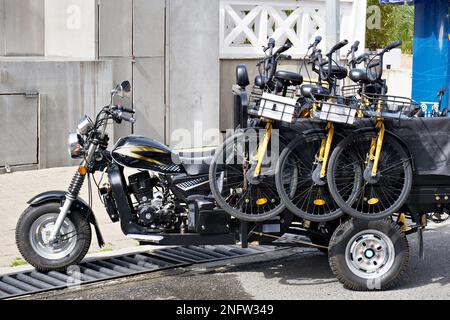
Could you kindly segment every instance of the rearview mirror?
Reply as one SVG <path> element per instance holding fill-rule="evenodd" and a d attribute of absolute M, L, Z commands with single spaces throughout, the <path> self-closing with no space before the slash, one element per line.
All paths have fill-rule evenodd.
<path fill-rule="evenodd" d="M 112 89 L 112 95 L 118 95 L 122 97 L 127 96 L 129 96 L 129 94 L 131 91 L 131 84 L 129 81 L 125 81 L 120 84 L 117 85 L 113 91 Z"/>
<path fill-rule="evenodd" d="M 131 85 L 129 81 L 123 81 L 121 85 L 122 91 L 126 93 L 130 93 L 131 91 Z"/>

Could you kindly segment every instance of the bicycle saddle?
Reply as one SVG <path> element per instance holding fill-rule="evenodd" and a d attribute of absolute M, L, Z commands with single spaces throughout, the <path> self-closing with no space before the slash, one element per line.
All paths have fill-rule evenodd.
<path fill-rule="evenodd" d="M 282 81 L 286 85 L 295 85 L 293 86 L 301 85 L 303 82 L 303 76 L 297 73 L 288 71 L 279 71 L 275 73 L 275 78 Z"/>
<path fill-rule="evenodd" d="M 308 98 L 314 98 L 318 100 L 321 100 L 325 98 L 325 96 L 326 96 L 330 95 L 330 91 L 326 88 L 322 86 L 318 85 L 308 84 L 306 84 L 301 87 L 301 93 L 303 97 Z"/>
<path fill-rule="evenodd" d="M 267 83 L 267 79 L 268 81 L 267 77 L 259 75 L 257 77 L 256 75 L 255 82 L 255 86 L 260 87 L 258 88 L 264 89 L 264 88 Z"/>
<path fill-rule="evenodd" d="M 332 69 L 330 77 L 333 77 L 340 80 L 345 79 L 347 76 L 347 70 L 345 67 L 338 65 L 332 65 Z M 329 70 L 329 65 L 327 64 L 322 67 L 324 72 L 328 74 Z"/>
<path fill-rule="evenodd" d="M 365 69 L 352 69 L 349 74 L 349 78 L 356 83 L 370 83 L 370 81 L 367 75 L 367 70 Z"/>

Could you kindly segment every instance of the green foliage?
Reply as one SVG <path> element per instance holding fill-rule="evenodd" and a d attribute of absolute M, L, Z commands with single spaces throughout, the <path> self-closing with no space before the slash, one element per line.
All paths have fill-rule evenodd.
<path fill-rule="evenodd" d="M 371 50 L 375 50 L 384 47 L 393 41 L 402 40 L 403 44 L 402 49 L 403 53 L 412 53 L 413 45 L 414 23 L 414 7 L 403 5 L 398 6 L 392 5 L 380 5 L 378 0 L 368 0 L 368 7 L 376 5 L 380 8 L 381 13 L 379 28 L 375 28 L 371 29 L 369 23 L 366 32 L 366 45 Z M 373 16 L 373 12 L 368 11 L 368 17 L 369 21 L 378 18 Z"/>
<path fill-rule="evenodd" d="M 23 266 L 29 264 L 23 259 L 21 258 L 17 258 L 15 259 L 10 263 L 10 267 L 14 267 Z"/>

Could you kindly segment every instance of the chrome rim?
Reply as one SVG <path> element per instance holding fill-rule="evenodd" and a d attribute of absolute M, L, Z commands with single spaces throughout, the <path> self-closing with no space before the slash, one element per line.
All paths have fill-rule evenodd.
<path fill-rule="evenodd" d="M 366 230 L 359 233 L 352 238 L 347 245 L 346 250 L 346 262 L 350 270 L 356 275 L 362 278 L 369 279 L 379 278 L 387 273 L 393 265 L 395 258 L 395 251 L 393 241 L 385 234 L 376 230 Z"/>
<path fill-rule="evenodd" d="M 58 216 L 58 213 L 49 213 L 38 218 L 32 225 L 30 231 L 30 242 L 33 249 L 39 256 L 49 260 L 58 260 L 67 257 L 74 249 L 76 245 L 77 237 L 75 226 L 70 219 L 66 218 L 61 226 L 60 233 L 61 236 L 68 234 L 65 239 L 61 239 L 57 242 L 50 245 L 49 241 L 50 235 Z"/>

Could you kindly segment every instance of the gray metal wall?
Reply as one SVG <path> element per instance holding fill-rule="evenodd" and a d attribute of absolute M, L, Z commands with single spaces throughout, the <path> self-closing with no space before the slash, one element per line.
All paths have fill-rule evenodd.
<path fill-rule="evenodd" d="M 0 0 L 0 55 L 12 55 L 19 56 L 44 55 L 44 0 Z"/>
<path fill-rule="evenodd" d="M 172 147 L 187 148 L 214 145 L 215 140 L 202 140 L 202 132 L 212 129 L 217 130 L 219 125 L 220 62 L 219 57 L 219 0 L 91 0 L 98 3 L 98 37 L 98 61 L 82 61 L 78 58 L 27 57 L 44 55 L 45 46 L 44 0 L 0 0 L 0 56 L 17 55 L 22 57 L 12 58 L 0 57 L 0 93 L 21 93 L 32 90 L 41 93 L 40 102 L 39 167 L 43 168 L 70 165 L 74 163 L 67 158 L 66 143 L 67 133 L 74 129 L 75 125 L 83 114 L 93 115 L 95 109 L 107 103 L 109 91 L 115 83 L 128 79 L 133 80 L 133 101 L 138 122 L 133 128 L 127 124 L 114 127 L 114 140 L 132 132 L 169 143 Z M 16 126 L 16 131 L 28 134 L 35 129 L 26 130 L 26 123 L 34 120 L 23 117 L 22 124 Z M 179 140 L 180 135 L 193 137 L 196 133 L 199 140 Z M 0 101 L 4 109 L 12 102 Z M 23 102 L 24 111 L 29 108 L 28 103 Z M 29 149 L 35 149 L 30 140 Z M 2 154 L 0 154 L 0 169 L 2 165 Z"/>
<path fill-rule="evenodd" d="M 177 138 L 186 128 L 189 133 L 194 133 L 195 121 L 199 122 L 203 130 L 218 129 L 219 123 L 219 34 L 219 0 L 169 0 L 169 7 L 169 103 L 170 117 L 168 129 L 174 135 L 171 144 L 180 147 L 197 147 L 214 145 L 215 141 L 194 141 L 191 145 L 187 145 Z M 176 135 L 176 130 L 181 130 L 180 134 Z"/>
<path fill-rule="evenodd" d="M 133 131 L 130 125 L 115 126 L 115 139 L 133 132 L 137 134 L 147 136 L 158 140 L 165 141 L 165 119 L 166 115 L 165 100 L 165 0 L 101 0 L 99 4 L 99 54 L 101 59 L 113 60 L 114 72 L 113 78 L 114 82 L 118 83 L 126 79 L 133 81 L 133 99 L 137 121 Z"/>
<path fill-rule="evenodd" d="M 112 67 L 110 62 L 87 62 L 46 60 L 37 58 L 25 60 L 12 58 L 8 59 L 2 58 L 0 62 L 0 70 L 7 73 L 7 81 L 0 82 L 0 93 L 21 93 L 33 91 L 37 92 L 41 95 L 39 121 L 40 126 L 39 141 L 39 167 L 43 168 L 64 166 L 77 163 L 70 161 L 67 151 L 67 138 L 69 132 L 73 132 L 82 115 L 86 114 L 92 116 L 107 102 L 107 98 L 112 85 Z M 34 118 L 18 113 L 17 120 L 10 116 L 11 127 L 15 130 L 8 131 L 9 135 L 4 144 L 14 150 L 14 144 L 20 141 L 24 144 L 19 147 L 24 150 L 35 149 L 34 144 L 36 140 L 23 139 L 24 135 L 29 138 L 29 127 L 34 128 L 36 124 Z M 0 149 L 0 158 L 15 162 L 9 154 L 3 154 Z M 17 105 L 17 109 L 27 112 L 23 105 Z M 0 108 L 8 108 L 3 103 Z M 5 163 L 0 163 L 1 168 Z"/>

